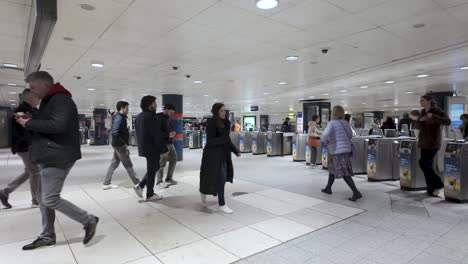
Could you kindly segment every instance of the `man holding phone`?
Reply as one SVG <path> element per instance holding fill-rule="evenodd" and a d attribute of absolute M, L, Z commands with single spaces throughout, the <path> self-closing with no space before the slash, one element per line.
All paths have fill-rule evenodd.
<path fill-rule="evenodd" d="M 165 138 L 165 143 L 167 147 L 168 151 L 162 154 L 160 160 L 160 168 L 158 172 L 157 179 L 157 186 L 162 189 L 167 188 L 172 185 L 176 185 L 178 183 L 173 179 L 173 175 L 176 165 L 178 159 L 176 150 L 173 144 L 173 140 L 176 135 L 176 133 L 172 127 L 170 121 L 170 117 L 175 113 L 175 109 L 174 105 L 170 104 L 166 104 L 164 107 L 164 111 L 156 115 L 161 121 L 161 129 L 164 134 L 168 134 L 169 138 Z M 164 169 L 167 163 L 169 161 L 169 165 L 167 175 L 165 181 L 163 181 L 164 175 Z"/>

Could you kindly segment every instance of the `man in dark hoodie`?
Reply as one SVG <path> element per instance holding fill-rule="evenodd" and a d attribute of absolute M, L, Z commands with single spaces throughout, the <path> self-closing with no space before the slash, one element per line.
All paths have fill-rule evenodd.
<path fill-rule="evenodd" d="M 71 97 L 71 93 L 59 83 L 54 84 L 54 80 L 50 74 L 44 71 L 40 71 L 29 74 L 26 79 L 33 93 L 42 99 L 38 112 L 31 118 L 16 118 L 17 122 L 34 133 L 32 141 L 31 154 L 31 161 L 39 165 L 41 175 L 37 195 L 42 215 L 43 233 L 30 244 L 24 246 L 22 250 L 31 250 L 46 246 L 54 246 L 56 242 L 55 228 L 54 227 L 56 210 L 82 224 L 85 230 L 84 244 L 86 244 L 94 237 L 99 218 L 88 213 L 60 196 L 66 178 L 76 161 L 81 159 L 79 125 L 77 108 Z"/>
<path fill-rule="evenodd" d="M 146 157 L 147 173 L 139 185 L 135 186 L 136 191 L 143 189 L 146 185 L 147 189 L 146 198 L 146 202 L 157 201 L 163 198 L 154 193 L 155 178 L 160 166 L 160 157 L 162 153 L 166 153 L 168 151 L 164 139 L 169 137 L 169 134 L 164 134 L 161 128 L 162 123 L 156 114 L 156 110 L 157 106 L 156 101 L 156 97 L 148 95 L 143 97 L 140 105 L 142 112 L 136 117 L 136 131 L 139 156 Z"/>
<path fill-rule="evenodd" d="M 129 133 L 127 123 L 127 118 L 129 110 L 129 103 L 124 101 L 119 101 L 116 106 L 117 112 L 112 115 L 112 124 L 111 128 L 112 140 L 112 146 L 114 150 L 113 158 L 107 172 L 103 185 L 103 190 L 108 190 L 117 188 L 119 187 L 111 184 L 112 176 L 114 172 L 120 164 L 121 161 L 127 171 L 129 176 L 132 181 L 134 186 L 138 184 L 141 181 L 136 177 L 136 173 L 133 167 L 132 162 L 130 158 L 130 153 L 128 149 L 129 139 Z M 140 189 L 135 188 L 137 195 L 142 199 L 142 193 Z"/>
<path fill-rule="evenodd" d="M 30 161 L 29 149 L 31 145 L 31 133 L 18 123 L 14 121 L 13 123 L 12 142 L 11 150 L 13 154 L 17 154 L 22 160 L 25 168 L 24 172 L 17 177 L 7 185 L 7 187 L 0 191 L 0 200 L 4 207 L 9 209 L 13 206 L 8 202 L 9 194 L 16 190 L 20 186 L 29 179 L 30 183 L 30 189 L 32 197 L 32 203 L 31 208 L 39 208 L 36 196 L 38 181 L 40 175 L 38 166 Z M 31 116 L 37 109 L 35 108 L 40 104 L 40 99 L 32 93 L 30 89 L 25 89 L 20 96 L 21 103 L 15 110 L 15 115 L 19 118 L 26 118 Z"/>

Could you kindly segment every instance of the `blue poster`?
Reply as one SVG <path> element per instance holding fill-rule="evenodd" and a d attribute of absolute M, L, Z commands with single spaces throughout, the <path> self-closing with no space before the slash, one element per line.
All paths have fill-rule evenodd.
<path fill-rule="evenodd" d="M 367 173 L 368 177 L 375 178 L 376 176 L 376 168 L 377 170 L 376 161 L 376 157 L 377 157 L 375 149 L 369 148 L 368 151 L 367 171 Z"/>
<path fill-rule="evenodd" d="M 311 148 L 307 143 L 306 148 L 306 153 L 305 151 L 306 159 L 306 163 L 309 164 L 311 163 Z"/>
<path fill-rule="evenodd" d="M 328 150 L 326 144 L 322 143 L 322 167 L 327 168 L 328 166 Z"/>
<path fill-rule="evenodd" d="M 460 121 L 460 117 L 463 113 L 464 115 L 464 104 L 460 103 L 455 103 L 457 104 L 450 104 L 449 112 L 450 114 L 451 123 L 451 127 L 457 127 L 461 125 L 462 123 L 461 119 Z"/>
<path fill-rule="evenodd" d="M 456 192 L 460 192 L 461 188 L 460 175 L 460 164 L 459 160 L 455 157 L 446 157 L 444 161 L 444 176 L 445 188 Z"/>
<path fill-rule="evenodd" d="M 272 143 L 270 139 L 267 141 L 267 154 L 271 154 L 272 152 Z"/>
<path fill-rule="evenodd" d="M 400 153 L 400 180 L 408 182 L 411 181 L 412 176 L 411 173 L 411 155 L 408 153 Z"/>

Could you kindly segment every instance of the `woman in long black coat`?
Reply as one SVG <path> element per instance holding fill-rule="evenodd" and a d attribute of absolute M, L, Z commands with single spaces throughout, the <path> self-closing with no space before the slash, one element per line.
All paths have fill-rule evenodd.
<path fill-rule="evenodd" d="M 207 140 L 203 153 L 200 175 L 200 190 L 202 201 L 205 205 L 206 201 L 206 195 L 211 195 L 218 196 L 219 208 L 219 212 L 230 214 L 234 212 L 225 204 L 224 190 L 226 181 L 227 182 L 233 183 L 233 177 L 234 173 L 232 160 L 231 157 L 231 152 L 240 157 L 240 152 L 235 145 L 231 142 L 230 135 L 230 122 L 226 118 L 224 104 L 220 103 L 213 104 L 212 111 L 213 118 L 208 119 L 206 128 Z"/>

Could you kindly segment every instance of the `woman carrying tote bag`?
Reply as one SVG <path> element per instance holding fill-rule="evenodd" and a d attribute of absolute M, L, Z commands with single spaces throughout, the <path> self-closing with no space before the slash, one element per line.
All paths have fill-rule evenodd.
<path fill-rule="evenodd" d="M 321 191 L 331 195 L 332 193 L 332 188 L 335 178 L 343 178 L 344 180 L 354 193 L 349 199 L 351 201 L 355 201 L 363 197 L 362 195 L 358 190 L 352 178 L 353 174 L 352 163 L 352 145 L 351 141 L 352 135 L 352 131 L 349 123 L 345 119 L 344 121 L 345 113 L 343 107 L 339 106 L 335 106 L 332 111 L 332 121 L 329 122 L 322 136 L 322 142 L 328 146 L 328 153 L 330 154 L 328 167 L 329 171 L 329 177 L 327 186 Z"/>

